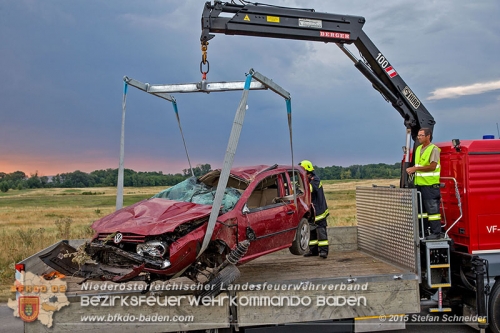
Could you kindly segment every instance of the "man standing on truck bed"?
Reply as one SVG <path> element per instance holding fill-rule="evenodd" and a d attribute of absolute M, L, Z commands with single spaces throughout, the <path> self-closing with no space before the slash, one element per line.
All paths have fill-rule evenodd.
<path fill-rule="evenodd" d="M 430 239 L 439 239 L 441 232 L 440 197 L 440 148 L 431 143 L 432 137 L 432 131 L 428 128 L 423 128 L 419 130 L 417 137 L 420 144 L 415 151 L 415 166 L 406 169 L 407 173 L 411 175 L 414 174 L 414 183 L 422 195 L 423 217 L 428 219 L 428 223 L 426 223 L 426 230 L 428 224 L 430 228 L 430 235 L 425 238 Z"/>
<path fill-rule="evenodd" d="M 316 215 L 315 218 L 315 227 L 311 228 L 309 245 L 310 251 L 303 255 L 306 257 L 319 255 L 321 258 L 326 259 L 328 255 L 327 219 L 329 213 L 323 189 L 321 180 L 314 172 L 314 168 L 311 162 L 307 160 L 304 160 L 298 164 L 306 170 L 311 191 L 311 200 L 315 210 Z"/>

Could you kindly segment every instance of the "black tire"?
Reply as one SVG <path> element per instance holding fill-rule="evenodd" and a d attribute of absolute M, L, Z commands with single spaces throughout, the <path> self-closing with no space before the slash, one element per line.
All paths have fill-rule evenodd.
<path fill-rule="evenodd" d="M 289 249 L 290 252 L 295 255 L 303 255 L 309 251 L 310 228 L 308 220 L 306 218 L 302 218 L 297 228 L 295 236 L 292 245 Z"/>
<path fill-rule="evenodd" d="M 234 264 L 230 264 L 224 268 L 212 279 L 204 284 L 204 290 L 198 293 L 197 296 L 202 297 L 208 296 L 215 297 L 221 293 L 221 288 L 223 284 L 225 288 L 230 284 L 236 280 L 240 275 L 240 271 Z"/>
<path fill-rule="evenodd" d="M 497 280 L 493 287 L 493 288 L 489 297 L 489 331 L 492 333 L 500 333 L 500 280 Z"/>

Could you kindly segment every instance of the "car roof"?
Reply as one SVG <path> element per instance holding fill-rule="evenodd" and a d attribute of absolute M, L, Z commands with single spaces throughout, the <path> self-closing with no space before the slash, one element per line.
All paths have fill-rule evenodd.
<path fill-rule="evenodd" d="M 269 165 L 262 165 L 246 166 L 236 167 L 231 169 L 231 174 L 239 178 L 246 180 L 250 182 L 259 174 L 263 172 L 268 170 L 272 170 L 283 171 L 292 169 L 292 165 L 278 165 L 276 164 L 271 166 Z M 299 170 L 299 167 L 295 167 L 295 169 Z"/>

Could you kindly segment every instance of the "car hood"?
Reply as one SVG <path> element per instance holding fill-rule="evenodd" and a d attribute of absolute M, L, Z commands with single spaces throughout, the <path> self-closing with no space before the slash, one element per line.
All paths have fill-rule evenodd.
<path fill-rule="evenodd" d="M 131 233 L 142 235 L 156 235 L 174 231 L 175 228 L 181 224 L 209 216 L 212 206 L 197 204 L 189 202 L 182 202 L 156 198 L 144 200 L 133 205 L 121 209 L 112 214 L 98 220 L 93 223 L 92 228 L 98 233 L 110 233 L 114 232 Z"/>

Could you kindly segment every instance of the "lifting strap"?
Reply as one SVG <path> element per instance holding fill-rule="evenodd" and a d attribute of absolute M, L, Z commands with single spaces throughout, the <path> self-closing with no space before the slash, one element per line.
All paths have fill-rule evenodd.
<path fill-rule="evenodd" d="M 285 100 L 286 104 L 287 112 L 288 124 L 290 140 L 291 157 L 292 163 L 292 188 L 295 208 L 297 210 L 296 190 L 295 185 L 296 181 L 295 176 L 294 158 L 293 151 L 292 129 L 292 125 L 291 104 L 291 99 L 289 98 Z"/>
<path fill-rule="evenodd" d="M 182 129 L 178 112 L 177 104 L 175 100 L 175 98 L 172 102 L 172 103 L 177 120 L 184 146 L 188 162 L 190 168 L 191 174 L 194 178 L 194 173 L 190 160 L 186 144 L 183 133 Z"/>
<path fill-rule="evenodd" d="M 235 115 L 225 156 L 222 169 L 220 174 L 215 196 L 211 211 L 207 228 L 200 251 L 198 253 L 198 257 L 205 251 L 211 239 L 216 221 L 219 214 L 224 194 L 234 159 L 235 152 L 237 147 L 247 107 L 248 96 L 253 74 L 248 74 L 246 78 L 243 93 Z"/>
<path fill-rule="evenodd" d="M 128 83 L 124 81 L 124 89 L 122 103 L 122 120 L 121 129 L 120 152 L 120 157 L 118 174 L 117 185 L 116 209 L 117 211 L 123 207 L 123 198 L 124 176 L 124 141 L 125 125 L 126 103 L 126 99 L 128 87 Z"/>

